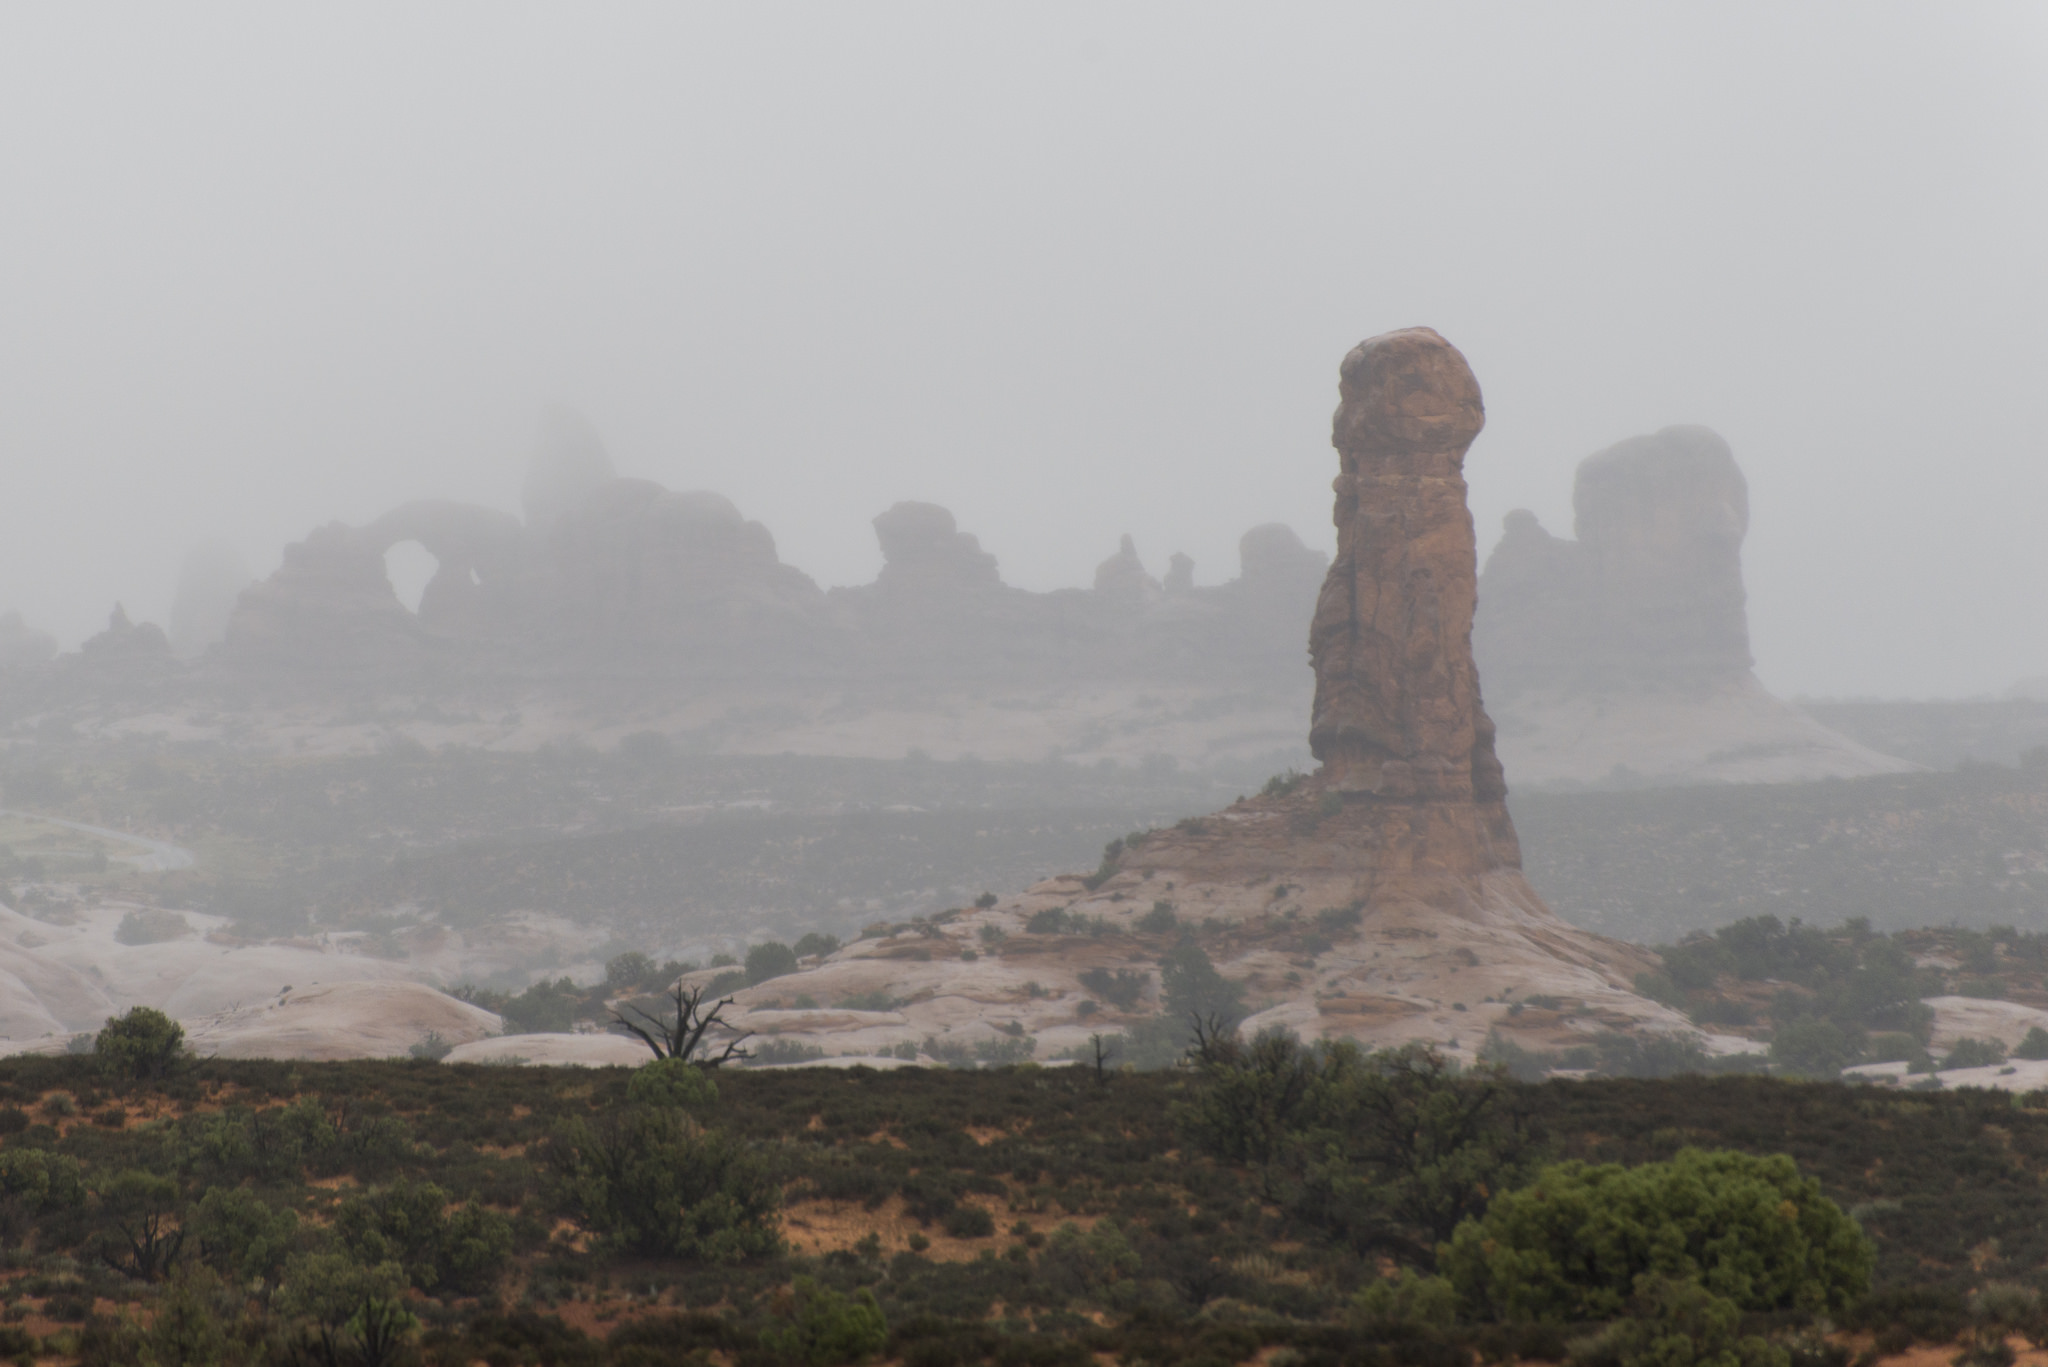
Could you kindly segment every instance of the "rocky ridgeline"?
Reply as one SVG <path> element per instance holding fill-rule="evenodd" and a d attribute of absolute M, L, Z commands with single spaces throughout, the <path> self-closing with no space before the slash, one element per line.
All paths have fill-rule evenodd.
<path fill-rule="evenodd" d="M 872 585 L 827 591 L 779 558 L 772 534 L 715 492 L 673 492 L 647 480 L 618 477 L 593 433 L 558 418 L 531 465 L 521 517 L 453 502 L 410 502 L 363 526 L 327 525 L 286 550 L 279 570 L 240 595 L 221 642 L 195 671 L 210 680 L 298 688 L 447 685 L 472 677 L 721 679 L 916 682 L 1173 679 L 1196 667 L 1221 676 L 1302 683 L 1300 645 L 1315 584 L 1327 561 L 1283 525 L 1256 527 L 1241 540 L 1241 576 L 1219 587 L 1196 588 L 1186 556 L 1163 583 L 1145 572 L 1128 537 L 1088 589 L 1035 593 L 1003 584 L 996 561 L 938 505 L 902 502 L 873 519 L 886 564 Z M 386 573 L 386 552 L 416 542 L 439 562 L 414 613 L 401 604 Z"/>
<path fill-rule="evenodd" d="M 885 563 L 873 584 L 826 590 L 779 558 L 773 535 L 721 495 L 621 477 L 587 423 L 555 414 L 530 463 L 521 516 L 454 502 L 410 502 L 361 527 L 332 523 L 286 549 L 277 572 L 253 584 L 229 551 L 196 552 L 181 578 L 170 637 L 117 611 L 107 631 L 70 656 L 13 616 L 0 618 L 0 724 L 84 715 L 84 729 L 152 730 L 180 739 L 234 738 L 313 752 L 369 746 L 396 729 L 420 741 L 522 749 L 574 735 L 603 745 L 632 730 L 658 730 L 697 750 L 888 757 L 1077 758 L 1279 767 L 1302 759 L 1296 718 L 1309 684 L 1300 649 L 1314 616 L 1315 650 L 1399 660 L 1467 626 L 1501 725 L 1498 742 L 1523 788 L 1774 781 L 1893 772 L 1912 767 L 1843 736 L 1769 695 L 1751 670 L 1740 550 L 1749 519 L 1746 483 L 1724 441 L 1703 427 L 1675 427 L 1620 443 L 1583 461 L 1575 483 L 1575 540 L 1559 539 L 1518 509 L 1478 580 L 1436 581 L 1411 622 L 1358 635 L 1345 625 L 1414 548 L 1472 536 L 1462 495 L 1436 466 L 1343 472 L 1337 489 L 1350 571 L 1316 597 L 1328 560 L 1278 523 L 1245 533 L 1235 580 L 1200 588 L 1184 554 L 1154 578 L 1127 536 L 1086 587 L 1037 594 L 1003 583 L 996 560 L 940 506 L 900 502 L 872 520 Z M 1327 693 L 1311 730 L 1338 771 L 1378 774 L 1370 731 L 1390 700 Z M 394 591 L 386 555 L 414 544 L 436 562 L 415 612 Z M 1438 774 L 1389 757 L 1389 783 L 1439 784 L 1458 771 L 1486 789 L 1485 760 Z M 1477 680 L 1432 679 L 1454 717 Z M 1464 415 L 1403 413 L 1391 423 L 1456 430 Z M 1366 484 L 1412 493 L 1396 514 L 1364 495 Z M 448 724 L 407 727 L 405 707 Z"/>

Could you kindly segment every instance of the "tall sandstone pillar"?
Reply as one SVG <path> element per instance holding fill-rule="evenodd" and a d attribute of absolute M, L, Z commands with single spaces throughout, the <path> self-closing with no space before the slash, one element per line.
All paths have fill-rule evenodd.
<path fill-rule="evenodd" d="M 1469 641 L 1476 600 L 1476 545 L 1461 462 L 1485 422 L 1480 388 L 1462 354 L 1431 329 L 1417 328 L 1383 334 L 1354 347 L 1342 364 L 1333 439 L 1342 466 L 1334 485 L 1338 552 L 1320 593 L 1309 639 L 1317 686 L 1309 738 L 1325 784 L 1354 801 L 1435 808 L 1434 816 L 1418 823 L 1450 867 L 1513 867 L 1520 861 L 1504 806 L 1505 787 Z"/>

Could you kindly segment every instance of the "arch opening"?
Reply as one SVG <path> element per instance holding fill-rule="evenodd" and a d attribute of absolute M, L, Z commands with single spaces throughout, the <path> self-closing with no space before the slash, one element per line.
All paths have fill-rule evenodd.
<path fill-rule="evenodd" d="M 410 613 L 417 615 L 427 587 L 439 570 L 440 561 L 416 539 L 395 543 L 384 553 L 384 562 L 388 581 L 400 604 Z"/>

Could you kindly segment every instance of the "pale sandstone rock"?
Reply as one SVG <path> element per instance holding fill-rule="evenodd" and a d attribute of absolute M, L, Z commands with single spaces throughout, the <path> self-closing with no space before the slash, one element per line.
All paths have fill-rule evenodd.
<path fill-rule="evenodd" d="M 496 1015 L 415 982 L 358 982 L 295 989 L 276 1000 L 185 1022 L 189 1046 L 199 1055 L 229 1058 L 292 1058 L 312 1060 L 401 1057 L 432 1033 L 457 1046 L 498 1034 L 504 1022 Z"/>
<path fill-rule="evenodd" d="M 2018 1045 L 2031 1028 L 2048 1029 L 2048 1011 L 2008 1001 L 1954 996 L 1926 998 L 1924 1003 L 1935 1011 L 1931 1045 L 1937 1052 L 1946 1051 L 1962 1038 L 1993 1039 L 2010 1049 Z"/>
<path fill-rule="evenodd" d="M 446 1055 L 445 1063 L 520 1063 L 545 1066 L 636 1067 L 651 1061 L 652 1053 L 640 1041 L 617 1035 L 594 1033 L 540 1033 L 496 1036 L 463 1043 Z"/>

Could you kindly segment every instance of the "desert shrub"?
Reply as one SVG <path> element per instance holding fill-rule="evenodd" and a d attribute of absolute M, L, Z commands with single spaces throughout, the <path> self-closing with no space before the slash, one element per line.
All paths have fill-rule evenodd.
<path fill-rule="evenodd" d="M 806 1044 L 796 1040 L 770 1039 L 753 1046 L 750 1057 L 744 1061 L 748 1067 L 797 1064 L 815 1061 L 826 1057 L 823 1046 Z"/>
<path fill-rule="evenodd" d="M 1099 1298 L 1110 1288 L 1136 1277 L 1142 1268 L 1142 1259 L 1132 1248 L 1119 1222 L 1106 1217 L 1085 1233 L 1072 1223 L 1063 1224 L 1053 1231 L 1038 1258 L 1039 1274 L 1064 1297 Z"/>
<path fill-rule="evenodd" d="M 1709 997 L 1692 1005 L 1687 1014 L 1698 1025 L 1724 1025 L 1742 1027 L 1754 1025 L 1758 1018 L 1756 1010 L 1748 1003 L 1737 998 Z"/>
<path fill-rule="evenodd" d="M 186 1235 L 178 1220 L 180 1193 L 175 1180 L 132 1168 L 119 1173 L 94 1192 L 101 1223 L 94 1240 L 98 1257 L 109 1266 L 139 1280 L 157 1281 L 167 1274 L 179 1257 Z"/>
<path fill-rule="evenodd" d="M 1463 1221 L 1485 1210 L 1490 1194 L 1511 1185 L 1522 1173 L 1534 1140 L 1511 1083 L 1495 1069 L 1462 1070 L 1455 1061 L 1418 1044 L 1369 1054 L 1348 1041 L 1321 1042 L 1312 1050 L 1315 1072 L 1310 1098 L 1285 1126 L 1287 1138 L 1270 1167 L 1279 1173 L 1273 1185 L 1308 1222 L 1328 1228 L 1356 1247 L 1384 1249 L 1425 1266 L 1433 1261 L 1436 1247 Z"/>
<path fill-rule="evenodd" d="M 761 1335 L 765 1344 L 785 1358 L 812 1367 L 842 1367 L 871 1359 L 888 1346 L 889 1332 L 885 1317 L 872 1292 L 863 1288 L 850 1297 L 820 1286 L 810 1277 L 797 1277 L 793 1288 L 791 1323 L 784 1327 L 768 1329 Z"/>
<path fill-rule="evenodd" d="M 2030 1028 L 2027 1033 L 2013 1050 L 2011 1057 L 2024 1060 L 2041 1060 L 2048 1059 L 2048 1031 L 2037 1025 Z"/>
<path fill-rule="evenodd" d="M 1065 933 L 1068 927 L 1069 917 L 1063 908 L 1054 907 L 1040 910 L 1029 917 L 1026 923 L 1026 933 L 1042 935 L 1055 935 Z"/>
<path fill-rule="evenodd" d="M 246 1188 L 208 1188 L 185 1221 L 185 1229 L 196 1242 L 201 1259 L 220 1272 L 244 1282 L 276 1279 L 297 1242 L 299 1220 L 292 1210 L 274 1208 Z"/>
<path fill-rule="evenodd" d="M 155 908 L 138 908 L 125 914 L 115 931 L 115 939 L 124 945 L 137 946 L 159 943 L 186 937 L 193 933 L 191 925 L 177 912 Z"/>
<path fill-rule="evenodd" d="M 1172 902 L 1157 899 L 1151 907 L 1136 923 L 1136 929 L 1148 933 L 1166 933 L 1178 928 L 1179 921 Z"/>
<path fill-rule="evenodd" d="M 684 1060 L 671 1057 L 652 1061 L 636 1069 L 627 1084 L 627 1098 L 629 1103 L 639 1106 L 688 1110 L 708 1106 L 718 1099 L 718 1087 L 709 1071 Z"/>
<path fill-rule="evenodd" d="M 1150 975 L 1142 971 L 1127 969 L 1112 970 L 1098 966 L 1084 970 L 1078 976 L 1081 985 L 1103 1001 L 1127 1011 L 1136 1006 L 1151 983 Z"/>
<path fill-rule="evenodd" d="M 766 1163 L 752 1148 L 719 1131 L 705 1129 L 675 1108 L 634 1107 L 585 1120 L 567 1121 L 550 1145 L 568 1206 L 608 1243 L 642 1255 L 729 1263 L 778 1251 L 780 1191 Z"/>
<path fill-rule="evenodd" d="M 227 1291 L 210 1271 L 187 1269 L 176 1276 L 158 1297 L 137 1360 L 145 1367 L 207 1367 L 231 1361 L 227 1319 L 238 1318 L 235 1294 Z"/>
<path fill-rule="evenodd" d="M 1330 907 L 1319 910 L 1315 915 L 1315 922 L 1325 930 L 1333 932 L 1355 928 L 1361 925 L 1363 920 L 1363 906 L 1355 903 L 1342 907 Z"/>
<path fill-rule="evenodd" d="M 86 1196 L 78 1160 L 72 1156 L 29 1148 L 10 1147 L 0 1150 L 0 1200 L 28 1214 L 51 1210 L 75 1209 L 84 1203 Z"/>
<path fill-rule="evenodd" d="M 845 997 L 837 1004 L 843 1009 L 862 1011 L 887 1012 L 897 1009 L 901 1002 L 885 990 L 876 989 L 870 991 Z"/>
<path fill-rule="evenodd" d="M 1994 1066 L 2004 1063 L 2007 1056 L 2003 1045 L 1995 1040 L 1964 1037 L 1957 1040 L 1942 1062 L 1943 1069 L 1955 1069 Z"/>
<path fill-rule="evenodd" d="M 751 947 L 746 956 L 744 970 L 746 981 L 750 986 L 797 971 L 799 965 L 797 952 L 780 942 L 768 941 Z"/>
<path fill-rule="evenodd" d="M 1544 1169 L 1529 1186 L 1497 1195 L 1481 1216 L 1461 1222 L 1440 1256 L 1440 1264 L 1467 1303 L 1498 1317 L 1580 1322 L 1622 1313 L 1640 1275 L 1693 1279 L 1743 1310 L 1839 1310 L 1868 1290 L 1874 1250 L 1859 1228 L 1785 1155 L 1761 1158 L 1730 1151 L 1684 1149 L 1670 1160 L 1633 1167 L 1568 1162 Z"/>
<path fill-rule="evenodd" d="M 1789 1354 L 1759 1337 L 1740 1334 L 1741 1310 L 1732 1299 L 1712 1293 L 1695 1279 L 1646 1274 L 1635 1280 L 1628 1314 L 1596 1335 L 1572 1343 L 1568 1360 L 1570 1367 L 1711 1367 L 1789 1367 Z"/>
<path fill-rule="evenodd" d="M 1961 1292 L 1951 1286 L 1913 1284 L 1881 1288 L 1852 1306 L 1842 1317 L 1845 1327 L 1877 1332 L 1881 1340 L 1889 1332 L 1892 1339 L 1904 1338 L 1893 1351 L 1901 1351 L 1915 1341 L 1939 1344 L 1951 1343 L 1967 1329 L 1971 1311 Z"/>
<path fill-rule="evenodd" d="M 994 1222 L 990 1213 L 976 1205 L 958 1205 L 944 1215 L 941 1225 L 947 1234 L 956 1238 L 982 1238 L 992 1236 L 995 1232 Z"/>
<path fill-rule="evenodd" d="M 1032 1058 L 1036 1051 L 1037 1041 L 1031 1037 L 999 1037 L 979 1040 L 974 1047 L 974 1058 L 981 1064 L 992 1067 L 1013 1065 L 1025 1062 Z"/>
<path fill-rule="evenodd" d="M 705 989 L 705 997 L 715 999 L 750 985 L 750 980 L 744 970 L 735 969 L 715 974 Z"/>
<path fill-rule="evenodd" d="M 605 985 L 608 991 L 618 993 L 659 985 L 659 970 L 654 960 L 643 951 L 628 951 L 608 960 L 605 966 Z"/>
<path fill-rule="evenodd" d="M 506 1001 L 498 1010 L 506 1022 L 506 1033 L 564 1033 L 571 1030 L 582 998 L 571 979 L 563 977 L 555 981 L 535 983 L 522 993 Z"/>
<path fill-rule="evenodd" d="M 1261 1032 L 1247 1044 L 1226 1038 L 1202 1057 L 1204 1083 L 1193 1104 L 1178 1115 L 1182 1132 L 1198 1149 L 1231 1164 L 1272 1164 L 1310 1127 L 1325 1119 L 1322 1111 L 1329 1103 L 1323 1065 L 1329 1054 L 1303 1047 L 1295 1036 L 1278 1028 Z"/>
<path fill-rule="evenodd" d="M 1873 1062 L 1892 1062 L 1903 1061 L 1911 1065 L 1928 1063 L 1929 1057 L 1924 1045 L 1912 1035 L 1900 1032 L 1886 1032 L 1873 1035 L 1867 1041 L 1864 1052 L 1866 1060 Z"/>
<path fill-rule="evenodd" d="M 1307 781 L 1309 776 L 1291 768 L 1269 778 L 1260 790 L 1260 797 L 1271 798 L 1289 795 Z"/>
<path fill-rule="evenodd" d="M 1348 1309 L 1350 1319 L 1364 1328 L 1398 1324 L 1426 1325 L 1434 1328 L 1449 1328 L 1456 1318 L 1457 1292 L 1445 1278 L 1420 1275 L 1405 1267 L 1394 1277 L 1380 1277 L 1370 1282 L 1350 1299 Z"/>
<path fill-rule="evenodd" d="M 1970 1326 L 1960 1338 L 1961 1353 L 1955 1360 L 1959 1367 L 2010 1367 L 2017 1357 L 2007 1341 L 2016 1334 L 2037 1345 L 2048 1339 L 2048 1323 L 2044 1323 L 2042 1297 L 2034 1288 L 2011 1282 L 1990 1282 L 1976 1291 L 1969 1301 Z"/>
<path fill-rule="evenodd" d="M 831 934 L 813 931 L 808 932 L 798 939 L 793 947 L 793 951 L 798 958 L 829 955 L 837 950 L 842 943 L 839 937 Z"/>
<path fill-rule="evenodd" d="M 448 1213 L 448 1196 L 437 1184 L 402 1181 L 343 1201 L 335 1213 L 334 1232 L 356 1261 L 366 1266 L 396 1263 L 410 1284 L 426 1291 L 443 1289 L 469 1293 L 484 1291 L 497 1279 L 511 1256 L 512 1234 L 509 1218 L 471 1201 Z"/>
<path fill-rule="evenodd" d="M 180 1122 L 181 1160 L 192 1169 L 231 1185 L 251 1177 L 265 1180 L 296 1179 L 307 1166 L 323 1167 L 336 1155 L 340 1138 L 332 1118 L 316 1099 L 304 1096 L 288 1106 L 256 1110 L 237 1106 L 219 1112 L 189 1117 Z"/>
<path fill-rule="evenodd" d="M 114 1077 L 131 1080 L 156 1080 L 168 1075 L 185 1053 L 183 1027 L 155 1008 L 135 1007 L 119 1018 L 109 1018 L 94 1040 L 94 1056 L 102 1070 Z"/>
<path fill-rule="evenodd" d="M 77 1349 L 80 1367 L 132 1367 L 143 1359 L 144 1342 L 142 1329 L 126 1316 L 92 1315 L 87 1319 L 78 1336 Z"/>
<path fill-rule="evenodd" d="M 944 1039 L 934 1036 L 927 1036 L 921 1046 L 923 1053 L 934 1060 L 952 1067 L 963 1068 L 971 1066 L 974 1059 L 974 1048 L 964 1040 Z"/>
<path fill-rule="evenodd" d="M 1556 1053 L 1528 1049 L 1494 1027 L 1489 1031 L 1476 1056 L 1481 1065 L 1498 1069 L 1506 1076 L 1520 1082 L 1535 1082 L 1544 1079 L 1552 1069 L 1560 1066 Z"/>
<path fill-rule="evenodd" d="M 1703 1073 L 1709 1070 L 1713 1062 L 1698 1042 L 1681 1036 L 1659 1035 L 1645 1038 L 1614 1032 L 1596 1038 L 1592 1045 L 1596 1070 L 1609 1077 L 1640 1077 L 1657 1078 Z"/>
<path fill-rule="evenodd" d="M 1197 1020 L 1214 1023 L 1216 1027 L 1226 1032 L 1234 1029 L 1247 1013 L 1243 1003 L 1243 984 L 1224 979 L 1190 932 L 1161 958 L 1161 986 L 1165 1017 L 1183 1026 Z"/>
<path fill-rule="evenodd" d="M 483 1311 L 458 1325 L 431 1327 L 422 1338 L 422 1355 L 432 1367 L 469 1367 L 475 1363 L 517 1365 L 521 1367 L 604 1367 L 608 1362 L 626 1367 L 667 1367 L 668 1363 L 692 1361 L 677 1353 L 688 1341 L 674 1332 L 674 1318 L 627 1320 L 610 1337 L 616 1353 L 608 1358 L 604 1345 L 554 1316 L 525 1307 L 500 1313 Z"/>
<path fill-rule="evenodd" d="M 419 1324 L 404 1307 L 405 1274 L 397 1263 L 364 1264 L 343 1251 L 297 1255 L 288 1261 L 274 1306 L 286 1319 L 302 1321 L 311 1330 L 301 1350 L 286 1361 L 389 1363 L 397 1359 L 399 1345 Z"/>
<path fill-rule="evenodd" d="M 1112 839 L 1106 845 L 1097 870 L 1082 880 L 1085 887 L 1092 891 L 1099 887 L 1116 873 L 1127 843 L 1135 843 L 1128 838 Z"/>
<path fill-rule="evenodd" d="M 436 1031 L 430 1030 L 421 1039 L 408 1048 L 408 1057 L 422 1061 L 437 1062 L 447 1057 L 452 1051 L 454 1046 Z"/>
<path fill-rule="evenodd" d="M 1829 1078 L 1838 1076 L 1843 1068 L 1856 1061 L 1862 1054 L 1862 1042 L 1835 1022 L 1818 1016 L 1806 1016 L 1779 1025 L 1774 1029 L 1769 1056 L 1772 1064 L 1787 1072 L 1806 1077 Z"/>
<path fill-rule="evenodd" d="M 1683 1009 L 1687 1004 L 1687 995 L 1666 972 L 1652 971 L 1636 974 L 1633 980 L 1634 990 L 1640 995 L 1673 1008 Z"/>

